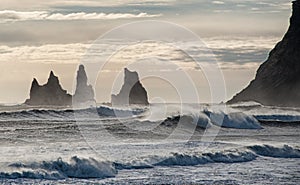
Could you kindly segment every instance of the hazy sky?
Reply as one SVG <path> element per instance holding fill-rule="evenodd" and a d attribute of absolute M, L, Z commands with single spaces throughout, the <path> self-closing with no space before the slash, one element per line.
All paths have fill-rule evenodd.
<path fill-rule="evenodd" d="M 284 0 L 266 0 L 262 1 L 254 0 L 226 0 L 222 1 L 196 0 L 179 1 L 173 0 L 159 0 L 141 1 L 125 0 L 119 1 L 103 0 L 99 1 L 89 0 L 1 0 L 0 7 L 0 103 L 22 103 L 28 96 L 30 86 L 33 77 L 37 77 L 40 84 L 45 83 L 51 69 L 60 77 L 62 86 L 71 93 L 73 85 L 74 75 L 82 57 L 93 41 L 106 32 L 118 26 L 135 21 L 152 20 L 168 21 L 185 27 L 198 35 L 215 54 L 225 78 L 227 94 L 226 100 L 247 85 L 254 76 L 257 68 L 266 58 L 270 49 L 280 40 L 287 28 L 291 10 L 291 2 Z M 172 102 L 177 98 L 169 96 L 171 90 L 167 85 L 160 87 L 161 82 L 148 79 L 144 81 L 151 98 L 161 96 Z M 209 102 L 210 96 L 209 88 L 202 73 L 189 70 L 194 81 L 197 85 L 202 102 Z M 114 71 L 105 74 L 107 84 L 96 84 L 97 102 L 109 101 L 110 91 L 105 87 L 113 81 Z M 180 58 L 183 62 L 186 58 Z M 176 73 L 173 73 L 175 79 Z"/>

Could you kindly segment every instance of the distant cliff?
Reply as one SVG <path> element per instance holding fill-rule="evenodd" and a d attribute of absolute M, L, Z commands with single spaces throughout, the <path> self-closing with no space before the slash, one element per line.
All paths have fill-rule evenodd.
<path fill-rule="evenodd" d="M 131 105 L 135 104 L 144 105 L 149 105 L 147 93 L 145 89 L 139 80 L 139 77 L 137 72 L 132 72 L 125 68 L 124 71 L 124 83 L 119 93 L 119 94 L 111 96 L 112 105 Z"/>
<path fill-rule="evenodd" d="M 47 105 L 64 106 L 71 105 L 72 103 L 72 97 L 71 95 L 67 93 L 67 91 L 62 89 L 61 85 L 60 85 L 58 77 L 54 75 L 53 71 L 51 71 L 48 80 L 46 84 L 41 86 L 35 78 L 33 79 L 30 91 L 30 98 L 25 101 L 25 104 L 30 105 Z"/>
<path fill-rule="evenodd" d="M 30 105 L 43 105 L 50 106 L 48 105 L 57 106 L 69 106 L 73 103 L 77 104 L 89 102 L 95 102 L 94 96 L 94 92 L 92 86 L 87 84 L 87 76 L 83 65 L 80 65 L 77 74 L 77 83 L 75 92 L 74 96 L 69 95 L 66 90 L 62 89 L 58 77 L 54 75 L 53 71 L 51 71 L 49 76 L 48 81 L 45 85 L 39 85 L 38 81 L 35 78 L 33 79 L 30 91 L 30 98 L 25 101 L 25 104 Z"/>
<path fill-rule="evenodd" d="M 267 61 L 262 64 L 259 68 L 256 75 L 255 79 L 243 90 L 231 99 L 228 103 L 234 103 L 244 101 L 255 101 L 266 105 L 285 106 L 300 107 L 300 0 L 298 0 L 293 2 L 293 12 L 290 21 L 290 25 L 288 30 L 284 37 L 275 47 L 270 53 Z"/>

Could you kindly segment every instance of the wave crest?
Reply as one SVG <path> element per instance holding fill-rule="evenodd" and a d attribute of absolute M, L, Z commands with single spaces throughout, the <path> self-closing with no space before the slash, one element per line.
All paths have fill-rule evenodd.
<path fill-rule="evenodd" d="M 153 168 L 156 166 L 192 166 L 213 163 L 237 163 L 254 161 L 258 157 L 262 156 L 278 158 L 300 158 L 300 150 L 287 145 L 281 147 L 277 147 L 268 145 L 254 145 L 252 146 L 244 147 L 237 149 L 215 152 L 205 153 L 171 153 L 165 156 L 158 155 L 141 157 L 130 161 L 100 162 L 92 158 L 86 159 L 75 156 L 67 163 L 60 158 L 54 161 L 33 162 L 28 164 L 22 163 L 14 163 L 9 165 L 9 167 L 12 172 L 0 172 L 0 178 L 15 179 L 20 178 L 43 179 L 50 179 L 81 178 L 98 178 L 102 179 L 104 178 L 113 177 L 117 174 L 117 170 L 130 169 L 138 169 Z"/>
<path fill-rule="evenodd" d="M 157 166 L 192 166 L 210 163 L 233 163 L 246 162 L 251 161 L 256 159 L 257 155 L 249 151 L 235 152 L 228 151 L 226 152 L 207 153 L 199 154 L 189 154 L 173 153 L 168 156 L 154 156 L 148 157 L 138 161 L 136 160 L 130 162 L 124 163 L 120 163 L 118 162 L 114 163 L 117 169 L 130 169 L 151 168 Z"/>
<path fill-rule="evenodd" d="M 247 115 L 241 112 L 237 112 L 229 113 L 227 114 L 221 111 L 217 112 L 210 111 L 206 110 L 203 110 L 205 111 L 195 114 L 187 115 L 173 116 L 168 118 L 161 123 L 161 124 L 167 126 L 177 125 L 180 120 L 182 124 L 183 123 L 192 123 L 197 125 L 197 127 L 204 128 L 209 128 L 213 125 L 226 128 L 245 129 L 262 129 L 262 127 L 258 121 L 258 120 L 253 117 L 254 116 Z"/>
<path fill-rule="evenodd" d="M 143 113 L 146 110 L 137 108 L 135 109 L 120 109 L 112 108 L 104 106 L 100 106 L 100 107 L 89 108 L 85 109 L 63 109 L 59 110 L 45 109 L 36 109 L 26 110 L 11 112 L 1 112 L 0 115 L 0 119 L 3 120 L 20 120 L 27 119 L 32 120 L 30 119 L 38 120 L 42 119 L 59 120 L 61 119 L 66 120 L 70 120 L 79 119 L 84 118 L 82 119 L 88 118 L 90 119 L 102 117 L 129 117 L 136 116 Z"/>
<path fill-rule="evenodd" d="M 285 145 L 282 147 L 278 148 L 273 146 L 267 145 L 255 145 L 253 146 L 249 146 L 248 148 L 253 151 L 257 154 L 263 156 L 279 158 L 300 158 L 300 150 L 287 145 Z"/>
<path fill-rule="evenodd" d="M 59 158 L 54 161 L 50 161 L 36 162 L 28 164 L 20 163 L 13 163 L 8 166 L 13 169 L 19 170 L 11 173 L 7 172 L 0 172 L 0 178 L 8 178 L 12 179 L 19 178 L 47 179 L 53 179 L 76 178 L 101 178 L 114 177 L 117 172 L 115 168 L 113 167 L 111 163 L 103 162 L 99 162 L 92 158 L 86 159 L 82 159 L 76 156 L 71 158 L 70 162 L 66 162 Z"/>

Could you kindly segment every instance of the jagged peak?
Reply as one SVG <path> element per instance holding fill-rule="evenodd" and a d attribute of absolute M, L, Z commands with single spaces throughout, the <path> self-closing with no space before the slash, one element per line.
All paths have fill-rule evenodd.
<path fill-rule="evenodd" d="M 138 76 L 138 73 L 135 71 L 131 71 L 127 68 L 124 68 L 124 72 L 125 76 L 127 74 L 133 75 L 134 74 L 136 76 Z"/>
<path fill-rule="evenodd" d="M 139 82 L 139 77 L 137 72 L 135 71 L 130 71 L 129 69 L 125 68 L 124 69 L 124 80 L 125 82 L 130 84 L 133 85 L 138 82 Z"/>
<path fill-rule="evenodd" d="M 127 68 L 124 68 L 124 72 L 137 73 L 136 71 L 131 71 Z"/>
<path fill-rule="evenodd" d="M 51 69 L 49 76 L 49 79 L 58 78 Z"/>
<path fill-rule="evenodd" d="M 47 83 L 48 84 L 58 84 L 59 86 L 59 80 L 57 76 L 56 76 L 52 70 L 51 71 L 49 75 L 49 77 Z"/>
<path fill-rule="evenodd" d="M 127 73 L 138 73 L 135 71 L 131 71 L 127 68 L 124 68 L 124 72 Z"/>
<path fill-rule="evenodd" d="M 39 85 L 37 79 L 33 77 L 32 85 L 30 89 L 30 98 L 25 101 L 25 104 L 32 105 L 53 105 L 66 106 L 71 105 L 72 101 L 72 96 L 65 91 L 61 86 L 58 77 L 56 76 L 55 75 L 53 71 L 51 71 L 49 75 L 49 77 L 47 83 L 42 85 Z"/>
<path fill-rule="evenodd" d="M 33 78 L 32 85 L 33 86 L 37 85 L 38 87 L 39 85 L 39 84 L 36 78 Z"/>
<path fill-rule="evenodd" d="M 53 71 L 51 69 L 49 77 L 54 76 L 55 76 Z"/>

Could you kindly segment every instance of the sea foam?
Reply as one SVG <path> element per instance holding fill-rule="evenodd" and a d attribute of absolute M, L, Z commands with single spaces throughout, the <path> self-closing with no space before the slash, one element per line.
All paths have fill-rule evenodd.
<path fill-rule="evenodd" d="M 14 163 L 9 165 L 10 170 L 15 170 L 12 172 L 0 172 L 0 178 L 7 178 L 12 179 L 21 178 L 44 179 L 53 179 L 76 178 L 101 178 L 114 177 L 118 171 L 113 167 L 111 163 L 105 162 L 100 162 L 92 158 L 86 159 L 73 156 L 69 162 L 64 161 L 60 158 L 54 161 L 47 161 L 28 163 L 29 164 L 23 163 Z"/>

